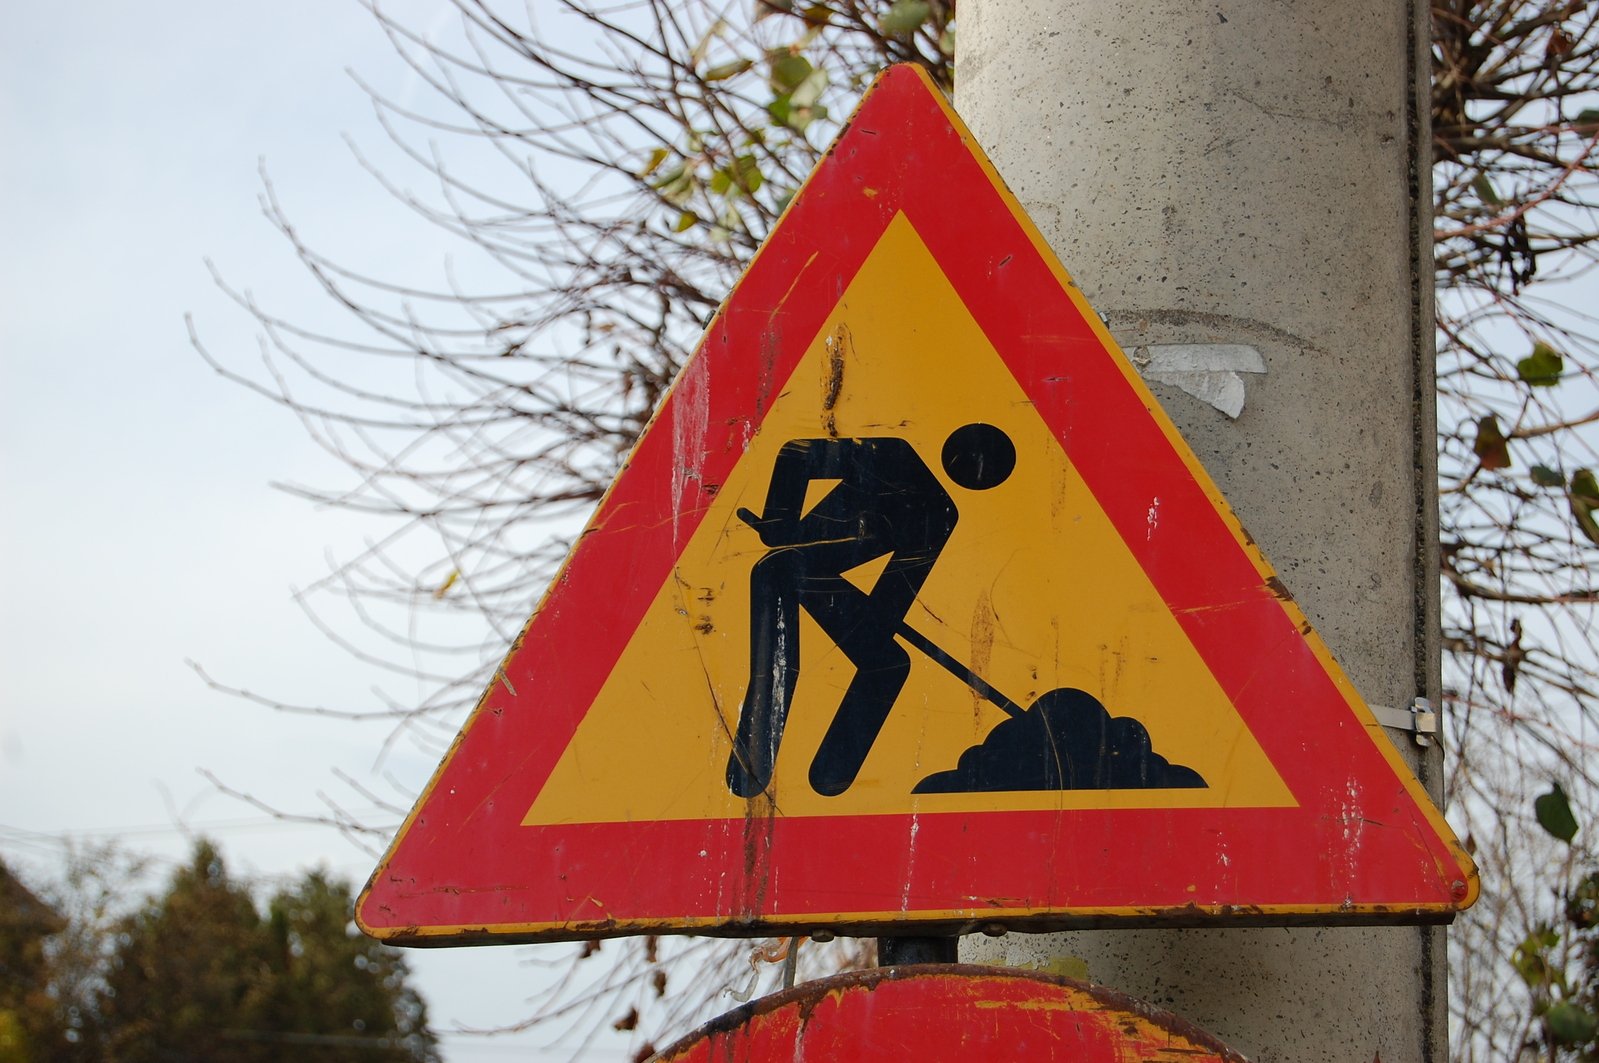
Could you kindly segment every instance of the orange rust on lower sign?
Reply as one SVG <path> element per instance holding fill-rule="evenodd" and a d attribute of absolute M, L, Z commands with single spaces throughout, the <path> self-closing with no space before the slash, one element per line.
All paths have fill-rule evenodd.
<path fill-rule="evenodd" d="M 1118 993 L 1058 977 L 1009 969 L 954 965 L 877 968 L 818 980 L 754 1002 L 715 1020 L 657 1056 L 664 1063 L 696 1063 L 725 1060 L 762 1061 L 916 1059 L 920 1063 L 999 1059 L 1020 1063 L 1245 1063 L 1244 1058 L 1182 1019 Z"/>

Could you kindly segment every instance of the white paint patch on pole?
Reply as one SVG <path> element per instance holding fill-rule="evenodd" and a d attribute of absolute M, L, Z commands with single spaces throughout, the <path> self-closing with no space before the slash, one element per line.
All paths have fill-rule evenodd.
<path fill-rule="evenodd" d="M 1229 344 L 1181 343 L 1140 346 L 1132 350 L 1132 358 L 1146 380 L 1173 385 L 1235 419 L 1241 414 L 1245 403 L 1245 385 L 1240 373 L 1265 374 L 1266 367 L 1259 350 L 1251 345 Z"/>

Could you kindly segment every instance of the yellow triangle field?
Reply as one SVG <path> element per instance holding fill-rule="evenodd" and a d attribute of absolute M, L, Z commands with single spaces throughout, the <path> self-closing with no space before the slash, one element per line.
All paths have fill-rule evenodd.
<path fill-rule="evenodd" d="M 892 435 L 909 441 L 941 478 L 959 510 L 959 520 L 906 619 L 911 626 L 1021 705 L 1059 686 L 1093 689 L 1113 716 L 1130 716 L 1147 727 L 1156 753 L 1200 773 L 1205 788 L 912 794 L 921 778 L 949 768 L 1007 716 L 911 646 L 911 675 L 853 785 L 839 796 L 822 796 L 806 781 L 809 763 L 855 669 L 807 615 L 798 636 L 801 673 L 769 793 L 777 814 L 788 817 L 1010 809 L 1283 806 L 1294 802 L 1262 751 L 909 222 L 895 217 L 792 374 L 654 600 L 523 823 L 540 824 L 743 817 L 748 803 L 730 792 L 724 775 L 750 671 L 750 569 L 767 549 L 736 511 L 760 511 L 778 449 L 788 440 Z M 975 420 L 1000 427 L 1017 446 L 1016 471 L 998 487 L 975 493 L 948 482 L 936 459 L 949 432 Z M 868 564 L 856 579 L 876 577 Z"/>

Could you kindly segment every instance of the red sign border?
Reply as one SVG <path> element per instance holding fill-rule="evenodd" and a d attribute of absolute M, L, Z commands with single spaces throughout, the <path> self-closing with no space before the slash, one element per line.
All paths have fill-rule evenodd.
<path fill-rule="evenodd" d="M 916 66 L 898 66 L 881 75 L 734 289 L 360 897 L 356 916 L 365 932 L 395 943 L 427 944 L 479 939 L 560 940 L 677 929 L 731 934 L 1001 924 L 1031 928 L 1137 923 L 1446 921 L 1476 898 L 1476 869 L 1195 459 L 941 94 Z M 1296 799 L 1299 807 L 989 812 L 790 819 L 757 813 L 738 819 L 525 827 L 520 824 L 649 605 L 780 389 L 895 214 L 907 217 L 1043 418 Z M 1150 534 L 1146 516 L 1154 494 L 1170 535 Z"/>

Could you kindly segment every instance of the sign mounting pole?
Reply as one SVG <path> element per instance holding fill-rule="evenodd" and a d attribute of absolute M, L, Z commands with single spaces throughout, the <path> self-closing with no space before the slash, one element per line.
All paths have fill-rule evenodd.
<path fill-rule="evenodd" d="M 1055 249 L 1145 377 L 1367 699 L 1394 707 L 1439 694 L 1432 358 L 1432 301 L 1427 137 L 1428 4 L 1364 0 L 1319 5 L 1171 0 L 964 0 L 961 7 L 957 105 Z M 1199 1021 L 1251 1058 L 1429 1063 L 1447 1058 L 1444 933 L 1436 927 L 1102 932 L 965 940 L 962 958 L 1079 971 Z M 1391 732 L 1420 776 L 1437 795 L 1441 756 Z"/>

